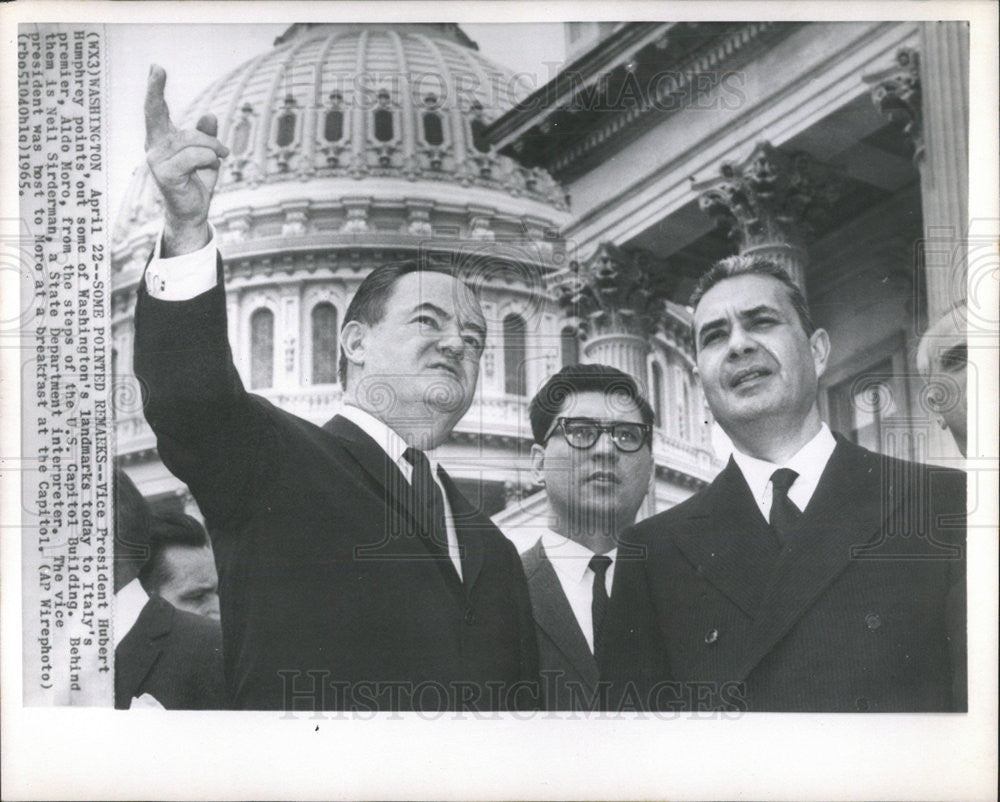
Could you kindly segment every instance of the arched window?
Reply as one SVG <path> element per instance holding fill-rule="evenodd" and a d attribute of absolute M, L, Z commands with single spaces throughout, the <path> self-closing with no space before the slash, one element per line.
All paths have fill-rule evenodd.
<path fill-rule="evenodd" d="M 572 327 L 565 327 L 561 332 L 560 336 L 561 352 L 561 363 L 562 367 L 579 364 L 579 354 L 578 343 L 575 331 Z"/>
<path fill-rule="evenodd" d="M 442 145 L 443 139 L 443 129 L 440 115 L 435 112 L 426 112 L 423 116 L 424 138 L 428 145 L 437 146 Z"/>
<path fill-rule="evenodd" d="M 474 148 L 481 153 L 489 153 L 491 146 L 485 135 L 486 125 L 482 120 L 477 118 L 470 121 L 470 127 Z"/>
<path fill-rule="evenodd" d="M 682 407 L 679 413 L 679 437 L 683 440 L 688 440 L 690 436 L 690 417 L 691 413 L 690 400 L 690 391 L 688 382 L 685 377 L 682 381 Z"/>
<path fill-rule="evenodd" d="M 653 361 L 651 368 L 652 402 L 654 413 L 654 422 L 656 427 L 662 427 L 663 423 L 663 380 L 662 369 L 658 362 Z"/>
<path fill-rule="evenodd" d="M 278 147 L 287 147 L 294 142 L 297 120 L 297 116 L 294 110 L 296 103 L 294 96 L 289 94 L 285 97 L 284 101 L 285 111 L 279 116 L 277 124 L 276 143 Z"/>
<path fill-rule="evenodd" d="M 296 115 L 292 112 L 286 112 L 279 117 L 278 124 L 276 142 L 279 147 L 286 147 L 292 144 L 294 139 L 296 120 Z"/>
<path fill-rule="evenodd" d="M 273 383 L 274 355 L 274 315 L 269 309 L 257 309 L 250 318 L 251 338 L 251 389 L 262 389 L 271 387 Z"/>
<path fill-rule="evenodd" d="M 249 142 L 250 131 L 251 125 L 249 119 L 242 119 L 235 125 L 231 150 L 234 156 L 238 156 L 242 155 L 246 152 Z"/>
<path fill-rule="evenodd" d="M 526 345 L 525 341 L 526 327 L 524 319 L 518 315 L 512 314 L 504 318 L 503 325 L 505 393 L 523 396 L 527 391 L 526 368 Z"/>
<path fill-rule="evenodd" d="M 337 382 L 337 311 L 331 303 L 323 302 L 314 307 L 311 314 L 312 384 L 328 384 Z"/>
<path fill-rule="evenodd" d="M 381 142 L 390 142 L 394 137 L 393 113 L 388 107 L 390 100 L 389 93 L 384 89 L 379 91 L 377 98 L 380 106 L 373 111 L 374 135 L 377 140 Z"/>
<path fill-rule="evenodd" d="M 325 116 L 324 125 L 324 137 L 327 142 L 338 142 L 343 138 L 344 128 L 344 116 L 342 111 L 338 109 L 328 110 Z"/>

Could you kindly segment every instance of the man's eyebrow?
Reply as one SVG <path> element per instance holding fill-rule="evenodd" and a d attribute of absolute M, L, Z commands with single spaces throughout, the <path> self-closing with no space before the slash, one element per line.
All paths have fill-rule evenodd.
<path fill-rule="evenodd" d="M 451 315 L 441 308 L 429 302 L 425 302 L 420 304 L 419 304 L 411 309 L 411 314 L 421 311 L 430 311 L 436 313 L 437 315 L 446 319 L 450 319 Z"/>
<path fill-rule="evenodd" d="M 418 305 L 411 310 L 411 315 L 421 311 L 430 311 L 436 314 L 443 319 L 448 320 L 452 318 L 451 314 L 436 305 L 429 302 L 425 302 Z M 471 330 L 481 335 L 485 338 L 487 334 L 486 328 L 476 322 L 468 322 L 463 324 L 464 328 Z"/>
<path fill-rule="evenodd" d="M 762 304 L 749 309 L 739 311 L 738 314 L 741 318 L 751 318 L 756 317 L 762 314 L 769 314 L 774 315 L 781 314 L 777 308 L 767 304 Z"/>
<path fill-rule="evenodd" d="M 697 335 L 700 339 L 707 330 L 709 332 L 714 330 L 724 328 L 728 322 L 723 318 L 717 318 L 707 322 L 700 327 L 697 332 Z"/>

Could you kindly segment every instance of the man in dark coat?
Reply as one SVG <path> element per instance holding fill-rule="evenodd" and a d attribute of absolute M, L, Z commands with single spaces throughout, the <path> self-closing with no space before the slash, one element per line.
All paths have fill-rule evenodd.
<path fill-rule="evenodd" d="M 715 265 L 702 279 L 693 298 L 698 370 L 713 416 L 734 444 L 732 459 L 714 482 L 689 500 L 638 525 L 625 536 L 646 552 L 645 558 L 620 568 L 657 619 L 666 651 L 660 686 L 652 688 L 647 702 L 654 708 L 768 711 L 958 711 L 966 709 L 964 514 L 965 473 L 910 463 L 869 452 L 830 432 L 820 418 L 816 396 L 830 348 L 826 332 L 813 326 L 802 294 L 781 268 L 762 258 L 732 257 Z M 630 669 L 619 660 L 610 672 L 626 679 Z"/>
<path fill-rule="evenodd" d="M 615 709 L 620 703 L 600 681 L 599 659 L 605 651 L 622 648 L 605 642 L 612 599 L 618 603 L 615 567 L 619 559 L 618 534 L 633 522 L 647 492 L 652 469 L 651 438 L 653 412 L 632 377 L 615 368 L 598 364 L 569 365 L 552 376 L 537 392 L 528 409 L 534 441 L 531 454 L 534 478 L 547 489 L 547 525 L 537 542 L 522 555 L 537 628 L 544 708 L 561 711 Z"/>
<path fill-rule="evenodd" d="M 115 472 L 115 699 L 115 708 L 158 707 L 169 709 L 224 709 L 230 706 L 224 683 L 221 628 L 217 620 L 177 609 L 160 597 L 146 575 L 155 561 L 153 556 L 158 550 L 152 532 L 157 526 L 144 499 L 122 469 Z"/>
<path fill-rule="evenodd" d="M 147 160 L 164 198 L 165 221 L 162 239 L 140 288 L 136 317 L 136 372 L 149 391 L 146 413 L 165 465 L 189 486 L 212 531 L 218 569 L 227 679 L 237 707 L 255 709 L 503 709 L 536 706 L 537 650 L 523 570 L 513 545 L 461 496 L 451 479 L 425 451 L 442 443 L 472 403 L 487 329 L 477 298 L 455 277 L 414 263 L 378 267 L 364 280 L 346 312 L 340 338 L 345 410 L 320 428 L 244 391 L 228 345 L 222 270 L 207 217 L 220 160 L 227 152 L 215 137 L 215 118 L 203 118 L 194 132 L 173 129 L 163 98 L 164 72 L 153 67 L 147 97 Z"/>

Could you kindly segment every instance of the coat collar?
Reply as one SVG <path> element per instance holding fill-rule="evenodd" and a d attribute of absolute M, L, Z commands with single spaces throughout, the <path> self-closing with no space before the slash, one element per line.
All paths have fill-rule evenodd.
<path fill-rule="evenodd" d="M 532 604 L 533 615 L 537 625 L 547 634 L 559 650 L 585 681 L 596 687 L 599 677 L 598 666 L 570 606 L 551 562 L 546 555 L 540 539 L 522 558 Z"/>
<path fill-rule="evenodd" d="M 127 706 L 127 702 L 135 695 L 163 652 L 165 638 L 172 629 L 175 612 L 174 607 L 161 598 L 154 595 L 144 606 L 136 622 L 117 647 L 115 665 L 116 705 Z"/>
<path fill-rule="evenodd" d="M 673 541 L 692 564 L 697 572 L 714 585 L 749 616 L 756 616 L 762 591 L 761 578 L 770 575 L 781 548 L 762 515 L 741 472 L 731 457 L 729 463 L 711 485 L 687 503 L 686 515 L 676 522 L 678 529 Z"/>

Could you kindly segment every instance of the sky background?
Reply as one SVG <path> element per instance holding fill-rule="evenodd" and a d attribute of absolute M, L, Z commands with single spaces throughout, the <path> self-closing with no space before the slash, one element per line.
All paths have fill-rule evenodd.
<path fill-rule="evenodd" d="M 168 76 L 165 94 L 172 113 L 179 115 L 202 89 L 227 72 L 255 56 L 272 48 L 275 40 L 290 24 L 188 24 L 170 25 L 107 24 L 111 101 L 108 116 L 110 139 L 113 143 L 109 158 L 109 207 L 112 217 L 116 217 L 133 171 L 143 162 L 144 127 L 143 103 L 149 65 L 156 62 L 165 68 Z M 544 84 L 564 60 L 564 36 L 562 23 L 526 23 L 518 24 L 484 23 L 473 24 L 463 23 L 461 29 L 479 45 L 480 53 L 499 64 L 533 77 L 536 86 Z"/>

